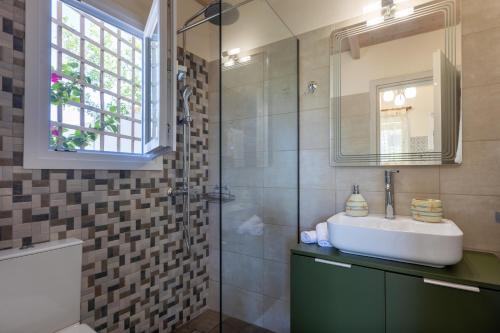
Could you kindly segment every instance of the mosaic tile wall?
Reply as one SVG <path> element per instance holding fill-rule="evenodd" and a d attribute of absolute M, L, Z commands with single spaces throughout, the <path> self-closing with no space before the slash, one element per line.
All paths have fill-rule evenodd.
<path fill-rule="evenodd" d="M 155 172 L 137 171 L 65 170 L 23 170 L 24 27 L 25 13 L 25 0 L 0 0 L 0 73 L 2 85 L 0 95 L 0 249 L 21 246 L 23 241 L 39 242 L 74 237 L 84 240 L 81 319 L 99 332 L 168 332 L 201 312 L 206 307 L 208 290 L 208 240 L 206 235 L 208 227 L 208 203 L 201 196 L 192 200 L 192 254 L 186 254 L 182 237 L 182 202 L 166 197 L 167 187 L 182 182 L 182 154 L 164 155 L 164 170 Z M 208 123 L 207 106 L 208 78 L 205 61 L 191 54 L 186 54 L 189 64 L 188 83 L 195 87 L 195 97 L 191 99 L 194 110 L 194 125 L 192 129 L 192 184 L 198 193 L 204 193 L 208 179 Z M 182 142 L 182 131 L 177 142 Z"/>

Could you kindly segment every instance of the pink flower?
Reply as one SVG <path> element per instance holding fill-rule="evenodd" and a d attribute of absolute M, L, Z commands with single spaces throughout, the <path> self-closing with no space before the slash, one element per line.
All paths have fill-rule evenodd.
<path fill-rule="evenodd" d="M 51 82 L 53 83 L 57 83 L 61 80 L 61 76 L 57 75 L 59 74 L 53 73 L 51 75 Z"/>
<path fill-rule="evenodd" d="M 59 136 L 59 132 L 57 128 L 55 127 L 54 126 L 51 130 L 51 132 L 52 136 L 57 137 Z"/>

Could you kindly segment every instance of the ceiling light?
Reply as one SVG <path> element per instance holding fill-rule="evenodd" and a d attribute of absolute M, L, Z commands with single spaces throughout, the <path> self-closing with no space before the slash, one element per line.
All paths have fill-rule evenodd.
<path fill-rule="evenodd" d="M 399 107 L 403 106 L 406 102 L 406 98 L 405 98 L 404 94 L 400 93 L 395 97 L 394 104 Z"/>
<path fill-rule="evenodd" d="M 417 95 L 417 91 L 416 87 L 409 87 L 405 89 L 404 92 L 405 97 L 411 99 L 416 97 Z"/>
<path fill-rule="evenodd" d="M 414 8 L 412 7 L 410 7 L 408 8 L 396 11 L 394 15 L 396 19 L 397 18 L 401 18 L 412 15 L 414 12 Z"/>
<path fill-rule="evenodd" d="M 363 13 L 365 14 L 379 10 L 383 9 L 382 8 L 382 4 L 379 0 L 378 2 L 374 2 L 367 5 L 363 7 Z"/>
<path fill-rule="evenodd" d="M 385 91 L 383 94 L 383 101 L 386 102 L 391 102 L 393 101 L 395 96 L 394 91 L 390 90 L 389 91 Z"/>
<path fill-rule="evenodd" d="M 239 48 L 235 48 L 233 49 L 232 49 L 228 51 L 228 55 L 231 56 L 239 54 L 241 51 L 241 49 Z"/>
<path fill-rule="evenodd" d="M 241 63 L 249 62 L 251 60 L 251 56 L 248 55 L 248 56 L 241 57 L 239 60 L 240 64 Z"/>
<path fill-rule="evenodd" d="M 385 18 L 383 16 L 380 16 L 373 18 L 367 21 L 366 24 L 368 27 L 372 26 L 377 25 L 384 22 Z"/>

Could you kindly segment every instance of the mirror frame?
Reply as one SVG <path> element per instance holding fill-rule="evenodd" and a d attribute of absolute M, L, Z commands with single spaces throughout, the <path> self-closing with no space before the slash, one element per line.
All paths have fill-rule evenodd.
<path fill-rule="evenodd" d="M 457 54 L 460 50 L 457 41 L 457 27 L 460 23 L 460 0 L 441 0 L 429 2 L 424 0 L 413 0 L 414 10 L 413 14 L 402 18 L 390 18 L 375 26 L 367 26 L 365 16 L 348 20 L 336 25 L 330 37 L 330 165 L 335 166 L 370 166 L 393 165 L 428 165 L 461 164 L 461 120 L 462 116 L 461 107 L 461 76 L 456 64 Z M 441 71 L 442 77 L 446 84 L 446 89 L 440 94 L 441 103 L 445 106 L 442 110 L 442 152 L 422 152 L 416 153 L 344 155 L 342 151 L 341 134 L 341 73 L 342 69 L 341 58 L 343 41 L 353 36 L 408 21 L 442 12 L 445 28 L 445 45 L 444 55 L 455 69 L 454 71 L 445 72 Z M 374 108 L 370 105 L 370 112 Z"/>

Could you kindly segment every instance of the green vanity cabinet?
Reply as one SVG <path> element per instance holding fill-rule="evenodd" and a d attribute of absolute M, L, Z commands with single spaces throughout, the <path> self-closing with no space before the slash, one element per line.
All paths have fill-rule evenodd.
<path fill-rule="evenodd" d="M 456 265 L 443 268 L 434 268 L 360 256 L 344 254 L 335 249 L 324 249 L 314 245 L 299 244 L 292 249 L 291 262 L 291 333 L 353 333 L 357 332 L 420 333 L 500 333 L 500 260 L 493 255 L 479 252 L 465 251 L 462 261 Z"/>
<path fill-rule="evenodd" d="M 298 333 L 346 332 L 353 333 L 361 333 L 370 332 L 374 333 L 385 332 L 384 289 L 384 272 L 377 270 L 322 259 L 293 255 L 291 263 L 291 296 L 292 300 L 291 317 L 291 331 Z"/>
<path fill-rule="evenodd" d="M 391 273 L 386 273 L 386 321 L 388 333 L 398 333 L 402 332 L 409 333 L 440 333 L 444 332 L 463 333 L 479 332 L 490 333 L 500 332 L 500 292 L 476 287 L 471 288 L 467 285 L 457 284 L 452 284 L 442 281 Z"/>

